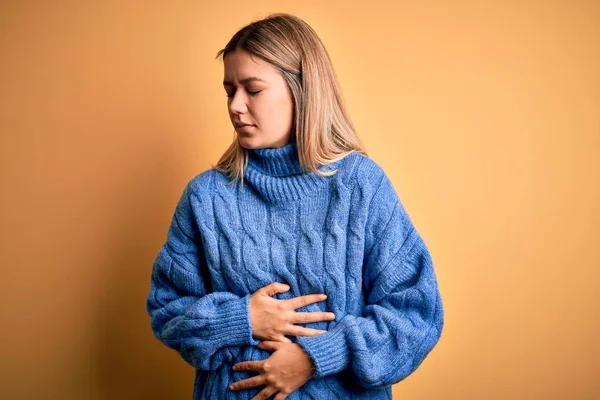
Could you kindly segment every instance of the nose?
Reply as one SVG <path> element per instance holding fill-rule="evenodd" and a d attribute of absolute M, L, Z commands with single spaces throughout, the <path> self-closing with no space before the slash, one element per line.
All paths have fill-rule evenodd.
<path fill-rule="evenodd" d="M 243 113 L 247 111 L 247 107 L 245 95 L 243 94 L 241 90 L 237 90 L 234 95 L 230 99 L 229 106 L 229 110 L 231 114 L 239 114 Z"/>

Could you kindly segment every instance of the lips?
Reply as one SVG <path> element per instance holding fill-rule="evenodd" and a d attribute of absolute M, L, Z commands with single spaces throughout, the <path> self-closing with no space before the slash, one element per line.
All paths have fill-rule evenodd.
<path fill-rule="evenodd" d="M 241 123 L 237 123 L 233 124 L 236 125 L 234 126 L 240 128 L 246 126 L 253 126 L 252 124 L 244 123 L 239 122 Z"/>

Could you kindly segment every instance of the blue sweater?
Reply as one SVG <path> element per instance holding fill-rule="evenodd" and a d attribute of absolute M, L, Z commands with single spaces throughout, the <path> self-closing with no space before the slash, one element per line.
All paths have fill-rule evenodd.
<path fill-rule="evenodd" d="M 443 308 L 430 253 L 382 168 L 366 155 L 353 153 L 320 170 L 339 170 L 334 176 L 324 177 L 301 171 L 297 153 L 297 144 L 295 140 L 282 147 L 251 150 L 244 186 L 227 184 L 227 177 L 214 169 L 205 170 L 189 181 L 175 209 L 166 239 L 154 261 L 147 307 L 153 332 L 165 345 L 177 351 L 195 370 L 194 399 L 252 399 L 262 388 L 230 392 L 229 384 L 256 374 L 248 371 L 232 371 L 232 365 L 242 361 L 267 359 L 271 353 L 254 347 L 261 340 L 253 336 L 248 305 L 249 297 L 258 289 L 276 281 L 288 284 L 292 289 L 273 297 L 284 299 L 315 293 L 327 293 L 327 300 L 296 309 L 300 311 L 330 311 L 336 313 L 336 320 L 299 325 L 328 331 L 315 337 L 288 337 L 303 348 L 314 362 L 316 373 L 310 380 L 290 395 L 287 399 L 391 399 L 391 385 L 411 374 L 438 342 L 443 326 Z"/>

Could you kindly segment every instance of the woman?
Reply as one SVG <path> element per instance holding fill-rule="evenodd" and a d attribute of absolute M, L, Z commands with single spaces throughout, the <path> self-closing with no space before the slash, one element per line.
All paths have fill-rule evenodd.
<path fill-rule="evenodd" d="M 216 166 L 190 179 L 177 205 L 166 239 L 154 263 L 147 308 L 154 334 L 196 369 L 194 399 L 348 399 L 391 399 L 391 386 L 413 372 L 437 343 L 443 326 L 443 309 L 430 254 L 383 170 L 366 155 L 347 114 L 329 56 L 314 30 L 297 16 L 279 13 L 249 24 L 236 33 L 224 49 L 216 55 L 224 60 L 224 84 L 231 121 L 235 128 L 235 139 Z"/>

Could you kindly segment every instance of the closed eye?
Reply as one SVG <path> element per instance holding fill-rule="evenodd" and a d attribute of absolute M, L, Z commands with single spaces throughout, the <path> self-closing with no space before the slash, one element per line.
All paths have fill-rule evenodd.
<path fill-rule="evenodd" d="M 254 96 L 261 92 L 263 90 L 259 90 L 257 91 L 248 91 L 248 93 L 252 96 Z M 229 98 L 234 96 L 236 94 L 234 93 L 227 93 L 226 96 L 227 97 Z"/>

